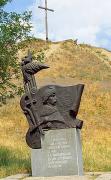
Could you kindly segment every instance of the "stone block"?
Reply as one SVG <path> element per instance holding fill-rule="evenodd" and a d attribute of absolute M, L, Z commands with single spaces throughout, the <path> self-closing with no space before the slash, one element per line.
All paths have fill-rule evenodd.
<path fill-rule="evenodd" d="M 70 128 L 72 129 L 63 129 L 46 131 L 45 133 L 45 137 L 42 138 L 42 148 L 40 149 L 32 149 L 31 158 L 32 172 L 32 176 L 35 177 L 42 177 L 61 176 L 66 176 L 75 175 L 82 176 L 83 174 L 83 169 L 82 152 L 80 136 L 80 130 L 79 130 L 75 128 Z"/>

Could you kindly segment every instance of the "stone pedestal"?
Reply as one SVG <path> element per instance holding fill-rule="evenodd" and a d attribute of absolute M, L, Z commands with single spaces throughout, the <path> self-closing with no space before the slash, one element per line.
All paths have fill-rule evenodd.
<path fill-rule="evenodd" d="M 32 176 L 35 177 L 43 177 L 58 176 L 62 176 L 77 175 L 82 176 L 83 174 L 83 169 L 82 154 L 81 145 L 80 134 L 80 130 L 74 129 L 76 128 L 72 128 L 70 129 L 66 129 L 52 130 L 45 132 L 45 136 L 46 137 L 42 138 L 42 149 L 32 149 L 31 159 L 32 169 Z"/>

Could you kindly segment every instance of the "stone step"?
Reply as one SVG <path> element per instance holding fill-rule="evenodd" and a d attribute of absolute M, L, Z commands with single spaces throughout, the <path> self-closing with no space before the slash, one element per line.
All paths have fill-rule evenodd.
<path fill-rule="evenodd" d="M 56 176 L 54 177 L 28 177 L 23 180 L 88 180 L 90 179 L 86 176 Z"/>
<path fill-rule="evenodd" d="M 90 173 L 85 173 L 85 176 L 63 176 L 47 177 L 30 177 L 30 175 L 28 174 L 18 174 L 11 176 L 9 176 L 5 178 L 0 179 L 1 180 L 111 180 L 111 172 L 88 172 Z"/>

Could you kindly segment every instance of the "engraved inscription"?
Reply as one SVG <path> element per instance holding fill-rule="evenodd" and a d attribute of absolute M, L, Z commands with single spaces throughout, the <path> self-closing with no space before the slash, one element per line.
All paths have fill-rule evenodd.
<path fill-rule="evenodd" d="M 59 168 L 68 163 L 68 161 L 72 160 L 72 155 L 70 151 L 71 145 L 68 143 L 66 138 L 60 137 L 55 137 L 51 139 L 51 143 L 52 142 L 48 148 L 48 158 L 47 160 L 48 164 L 48 168 Z"/>

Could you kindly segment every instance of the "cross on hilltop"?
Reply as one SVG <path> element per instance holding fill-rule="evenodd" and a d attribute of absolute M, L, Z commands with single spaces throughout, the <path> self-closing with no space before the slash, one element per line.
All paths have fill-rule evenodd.
<path fill-rule="evenodd" d="M 53 9 L 49 9 L 47 6 L 47 0 L 45 0 L 45 7 L 38 6 L 38 8 L 45 10 L 45 21 L 46 35 L 46 41 L 48 41 L 48 21 L 47 12 L 49 11 L 54 12 L 54 10 Z"/>

